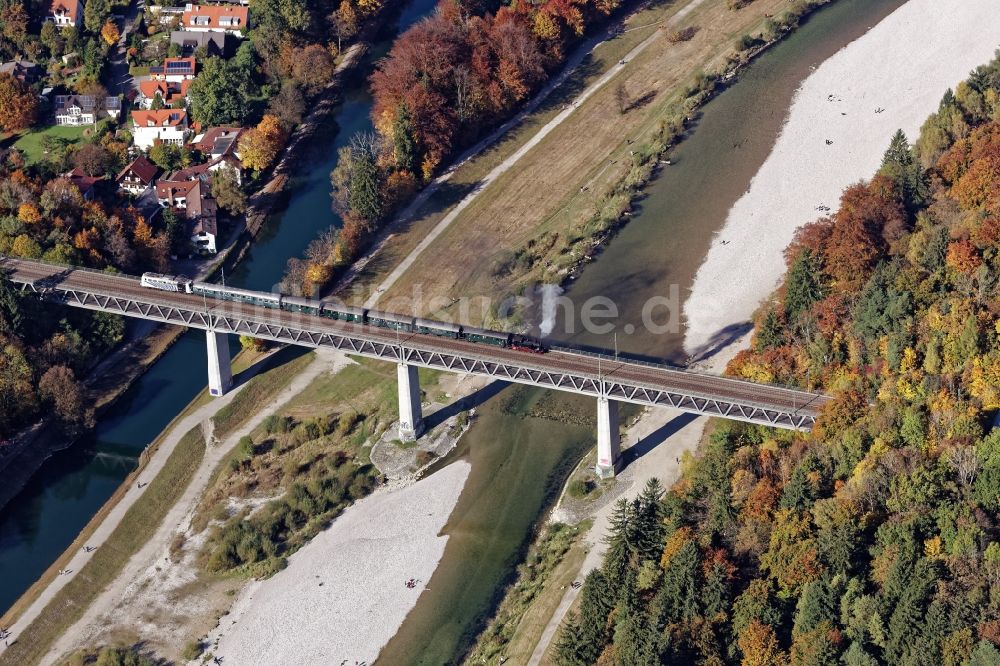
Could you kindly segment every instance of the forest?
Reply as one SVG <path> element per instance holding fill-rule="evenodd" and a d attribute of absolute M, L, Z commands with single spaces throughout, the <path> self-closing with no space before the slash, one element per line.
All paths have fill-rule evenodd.
<path fill-rule="evenodd" d="M 291 260 L 284 284 L 292 292 L 310 294 L 326 286 L 337 270 L 353 260 L 385 219 L 434 178 L 443 162 L 512 115 L 542 85 L 565 58 L 567 48 L 593 26 L 604 22 L 620 4 L 617 0 L 551 1 L 536 3 L 496 3 L 440 0 L 435 14 L 402 33 L 371 77 L 375 133 L 355 136 L 350 145 L 342 149 L 332 177 L 334 207 L 343 219 L 343 226 L 320 237 L 308 251 L 305 260 Z"/>
<path fill-rule="evenodd" d="M 684 459 L 682 476 L 668 491 L 653 480 L 636 500 L 616 504 L 602 567 L 587 575 L 578 606 L 561 628 L 554 652 L 559 665 L 740 664 L 747 666 L 843 664 L 847 666 L 904 665 L 995 665 L 1000 661 L 1000 428 L 994 427 L 1000 396 L 1000 54 L 944 97 L 912 147 L 901 131 L 894 137 L 874 178 L 845 189 L 838 212 L 802 227 L 786 252 L 787 272 L 781 287 L 757 314 L 752 345 L 731 361 L 727 373 L 760 381 L 780 381 L 824 390 L 835 396 L 810 434 L 793 434 L 732 422 L 715 422 L 698 455 Z"/>

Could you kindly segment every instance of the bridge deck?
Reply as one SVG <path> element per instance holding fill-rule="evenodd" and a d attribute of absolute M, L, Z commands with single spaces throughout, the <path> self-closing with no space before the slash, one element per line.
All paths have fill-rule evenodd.
<path fill-rule="evenodd" d="M 808 429 L 829 397 L 810 392 L 621 359 L 604 358 L 599 365 L 595 356 L 566 350 L 553 350 L 545 354 L 533 354 L 438 336 L 397 332 L 377 327 L 227 301 L 207 299 L 199 295 L 161 291 L 141 287 L 138 278 L 59 266 L 2 256 L 0 263 L 12 280 L 66 304 L 228 332 L 254 334 L 271 339 L 322 347 L 321 339 L 348 338 L 361 346 L 344 349 L 364 355 L 459 371 L 475 372 L 522 382 L 590 394 L 604 394 L 611 398 L 642 404 L 667 404 L 684 409 L 784 427 Z M 122 303 L 107 303 L 107 297 L 170 309 L 187 313 L 183 320 L 123 308 Z M 727 405 L 780 413 L 785 420 L 741 418 L 741 413 L 729 413 Z M 694 399 L 690 404 L 650 397 L 657 391 Z M 278 330 L 306 335 L 289 339 L 287 334 L 275 334 Z M 502 365 L 507 375 L 495 370 Z M 391 349 L 389 353 L 370 350 Z"/>

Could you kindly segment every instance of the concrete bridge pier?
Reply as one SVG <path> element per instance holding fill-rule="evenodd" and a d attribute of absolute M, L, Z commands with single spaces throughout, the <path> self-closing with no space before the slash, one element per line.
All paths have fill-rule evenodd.
<path fill-rule="evenodd" d="M 417 367 L 404 363 L 399 363 L 397 367 L 399 407 L 399 438 L 403 441 L 413 441 L 422 434 L 424 426 L 422 418 L 421 403 L 421 394 Z"/>
<path fill-rule="evenodd" d="M 601 478 L 609 478 L 614 476 L 618 470 L 621 457 L 621 447 L 619 425 L 619 403 L 602 396 L 598 398 L 597 449 L 597 456 L 596 473 Z"/>
<path fill-rule="evenodd" d="M 207 341 L 208 373 L 210 395 L 218 397 L 224 395 L 233 385 L 230 353 L 228 343 L 227 334 L 216 332 L 212 330 L 206 330 Z"/>

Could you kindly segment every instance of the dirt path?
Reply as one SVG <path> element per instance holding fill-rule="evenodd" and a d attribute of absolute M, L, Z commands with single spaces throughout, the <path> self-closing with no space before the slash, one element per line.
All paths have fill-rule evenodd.
<path fill-rule="evenodd" d="M 243 436 L 248 434 L 269 415 L 300 392 L 323 372 L 334 372 L 352 361 L 340 354 L 319 350 L 314 361 L 292 380 L 290 384 L 257 412 L 252 418 L 221 442 L 212 438 L 206 441 L 206 454 L 201 466 L 182 496 L 168 512 L 155 535 L 139 552 L 133 555 L 114 583 L 100 595 L 84 614 L 52 647 L 42 664 L 55 663 L 59 657 L 79 647 L 106 629 L 110 622 L 121 624 L 124 618 L 115 617 L 120 605 L 140 593 L 143 598 L 150 593 L 140 581 L 142 577 L 155 569 L 157 564 L 167 555 L 173 534 L 187 530 L 198 502 L 204 493 L 218 464 Z M 190 429 L 201 424 L 207 435 L 211 433 L 211 417 L 239 391 L 231 391 L 227 395 L 204 406 L 179 423 L 169 435 L 174 444 Z M 142 476 L 150 481 L 155 474 L 147 473 Z M 115 522 L 107 528 L 109 533 L 115 526 Z M 147 599 L 141 603 L 152 603 Z"/>
<path fill-rule="evenodd" d="M 107 612 L 114 609 L 136 578 L 151 562 L 156 563 L 168 548 L 171 535 L 190 518 L 193 508 L 203 492 L 217 464 L 242 436 L 249 432 L 277 407 L 299 392 L 321 372 L 334 370 L 346 361 L 346 357 L 318 352 L 316 359 L 301 373 L 269 405 L 265 406 L 246 424 L 223 442 L 207 441 L 206 455 L 201 467 L 181 498 L 169 511 L 154 538 L 132 557 L 110 587 L 102 593 L 81 618 L 51 648 L 43 663 L 52 663 L 61 655 L 79 646 L 103 627 L 99 619 Z M 181 438 L 193 428 L 201 426 L 207 434 L 211 433 L 211 417 L 240 393 L 238 389 L 207 404 L 175 423 L 136 481 L 145 487 L 160 471 Z M 15 639 L 19 628 L 27 627 L 61 589 L 85 563 L 90 554 L 82 551 L 75 555 L 67 567 L 72 573 L 60 576 L 48 586 L 11 629 Z M 99 548 L 116 527 L 128 510 L 143 493 L 143 489 L 132 487 L 101 524 L 88 542 L 89 547 Z"/>
<path fill-rule="evenodd" d="M 622 71 L 627 63 L 655 43 L 659 34 L 655 31 L 579 95 L 517 150 L 488 173 L 469 194 L 464 197 L 383 280 L 365 303 L 365 307 L 374 307 L 380 296 L 392 286 L 416 261 L 419 256 L 457 219 L 460 214 L 481 192 L 512 167 L 526 154 L 572 114 L 584 102 Z M 356 262 L 336 287 L 337 292 L 348 285 L 386 245 L 393 237 L 391 230 L 403 221 L 413 218 L 430 197 L 434 195 L 443 184 L 447 183 L 459 168 L 501 139 L 510 130 L 525 121 L 547 97 L 570 77 L 581 62 L 599 46 L 616 35 L 628 17 L 624 17 L 610 25 L 605 31 L 577 49 L 567 62 L 562 71 L 541 90 L 521 112 L 470 149 L 421 192 L 415 200 L 401 213 L 383 236 L 367 254 Z M 692 0 L 665 23 L 674 26 L 706 0 Z"/>
<path fill-rule="evenodd" d="M 103 544 L 135 502 L 143 495 L 144 489 L 161 470 L 179 442 L 185 434 L 208 419 L 222 407 L 228 404 L 239 393 L 237 389 L 193 412 L 173 425 L 169 433 L 160 443 L 143 470 L 136 478 L 137 485 L 126 489 L 126 494 L 114 507 L 88 540 L 87 545 L 95 550 Z M 20 630 L 30 625 L 63 587 L 71 581 L 89 559 L 91 554 L 80 549 L 62 570 L 69 572 L 56 577 L 8 629 L 11 633 L 11 641 L 16 640 Z M 0 648 L 0 655 L 7 649 L 5 645 Z"/>

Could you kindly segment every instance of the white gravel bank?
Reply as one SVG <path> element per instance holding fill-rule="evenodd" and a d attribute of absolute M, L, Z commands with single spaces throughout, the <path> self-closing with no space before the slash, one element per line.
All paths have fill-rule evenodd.
<path fill-rule="evenodd" d="M 352 506 L 328 528 L 290 558 L 289 567 L 268 580 L 246 586 L 230 613 L 220 620 L 221 639 L 217 649 L 208 648 L 230 665 L 371 664 L 416 603 L 443 554 L 448 537 L 438 536 L 457 502 L 470 470 L 470 464 L 461 460 L 412 485 L 376 493 Z M 412 589 L 405 585 L 410 578 L 417 582 Z"/>
<path fill-rule="evenodd" d="M 782 253 L 796 228 L 821 216 L 818 205 L 836 209 L 841 191 L 850 184 L 873 176 L 893 133 L 900 127 L 913 142 L 926 117 L 936 109 L 945 90 L 964 80 L 972 69 L 991 60 L 1000 42 L 1000 3 L 996 0 L 911 0 L 868 32 L 823 63 L 802 85 L 793 102 L 786 124 L 772 151 L 745 194 L 730 211 L 726 224 L 699 270 L 684 309 L 687 321 L 686 352 L 696 355 L 708 348 L 723 328 L 747 322 L 760 303 L 772 292 L 785 270 Z"/>

